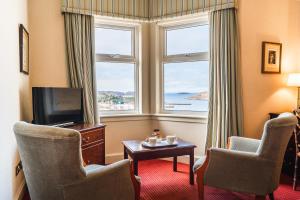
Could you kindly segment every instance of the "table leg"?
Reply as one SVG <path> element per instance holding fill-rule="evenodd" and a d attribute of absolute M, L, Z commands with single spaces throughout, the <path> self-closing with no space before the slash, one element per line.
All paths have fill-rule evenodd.
<path fill-rule="evenodd" d="M 190 184 L 193 185 L 194 185 L 194 174 L 193 170 L 194 160 L 194 149 L 192 149 L 190 155 Z"/>
<path fill-rule="evenodd" d="M 126 147 L 124 145 L 124 159 L 128 159 L 128 154 L 126 150 Z"/>
<path fill-rule="evenodd" d="M 134 175 L 138 176 L 138 161 L 134 159 L 133 158 L 134 170 Z"/>
<path fill-rule="evenodd" d="M 177 156 L 173 157 L 173 171 L 176 172 L 177 172 Z"/>

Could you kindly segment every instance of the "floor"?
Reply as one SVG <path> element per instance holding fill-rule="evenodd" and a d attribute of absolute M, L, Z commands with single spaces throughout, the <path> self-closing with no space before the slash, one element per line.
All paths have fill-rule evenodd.
<path fill-rule="evenodd" d="M 188 165 L 178 163 L 178 172 L 172 172 L 172 162 L 165 161 L 159 160 L 153 160 L 151 161 L 144 161 L 139 163 L 139 175 L 142 181 L 141 196 L 141 200 L 197 200 L 197 185 L 192 186 L 189 184 L 189 180 Z M 205 187 L 205 200 L 253 200 L 253 196 L 237 193 L 230 192 L 214 188 L 209 187 Z M 300 200 L 300 184 L 299 186 L 298 191 L 292 191 L 292 185 L 290 177 L 282 177 L 281 183 L 280 187 L 276 190 L 274 194 L 276 200 Z M 30 200 L 27 192 L 23 200 Z"/>
<path fill-rule="evenodd" d="M 153 160 L 151 161 L 146 161 L 140 162 L 139 169 L 139 175 L 142 181 L 141 196 L 141 200 L 197 200 L 197 185 L 192 186 L 189 184 L 189 180 L 188 165 L 178 164 L 178 172 L 172 172 L 172 162 L 165 161 L 159 160 Z M 254 196 L 237 193 L 230 192 L 214 188 L 205 187 L 205 200 L 253 200 Z M 300 183 L 299 186 L 299 191 L 293 191 L 292 186 L 291 179 L 287 177 L 282 177 L 281 186 L 275 191 L 274 195 L 276 200 L 300 200 Z"/>

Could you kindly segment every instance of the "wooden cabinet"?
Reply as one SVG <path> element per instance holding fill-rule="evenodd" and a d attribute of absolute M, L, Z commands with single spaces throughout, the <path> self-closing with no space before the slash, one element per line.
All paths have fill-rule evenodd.
<path fill-rule="evenodd" d="M 80 132 L 81 134 L 81 140 L 82 156 L 84 161 L 87 165 L 92 164 L 106 165 L 105 164 L 105 126 L 100 124 L 99 125 L 85 124 L 79 124 L 72 126 L 68 127 L 68 128 L 76 130 Z"/>

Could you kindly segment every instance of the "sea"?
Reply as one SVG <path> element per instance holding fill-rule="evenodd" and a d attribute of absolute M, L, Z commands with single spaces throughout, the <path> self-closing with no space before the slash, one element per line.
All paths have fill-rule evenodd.
<path fill-rule="evenodd" d="M 165 110 L 174 111 L 208 111 L 208 100 L 191 100 L 187 98 L 197 95 L 197 93 L 166 93 L 164 96 L 164 101 L 165 103 L 164 108 Z"/>

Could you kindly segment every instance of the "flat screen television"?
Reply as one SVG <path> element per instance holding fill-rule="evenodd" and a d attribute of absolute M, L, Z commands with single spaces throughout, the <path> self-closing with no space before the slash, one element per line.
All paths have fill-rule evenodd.
<path fill-rule="evenodd" d="M 64 88 L 42 87 L 32 87 L 33 112 L 33 123 L 43 125 L 62 125 L 67 124 L 78 123 L 83 122 L 83 100 L 82 89 L 72 88 Z"/>

